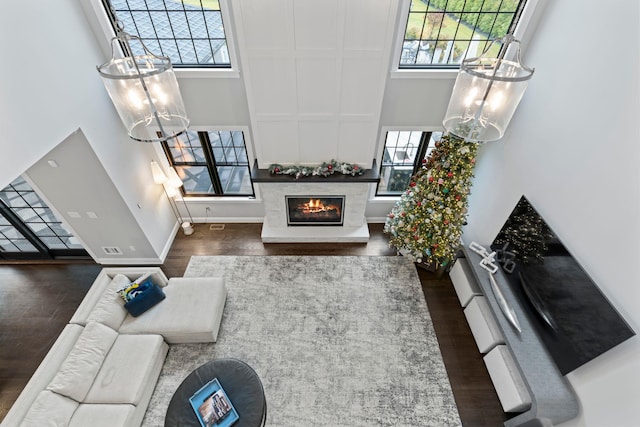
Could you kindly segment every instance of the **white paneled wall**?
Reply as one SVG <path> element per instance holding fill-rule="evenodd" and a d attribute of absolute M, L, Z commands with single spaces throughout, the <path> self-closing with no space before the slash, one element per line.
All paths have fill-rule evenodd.
<path fill-rule="evenodd" d="M 397 2 L 389 0 L 276 0 L 266 2 L 260 0 L 240 0 L 234 4 L 241 73 L 244 75 L 257 155 L 260 167 L 266 167 L 272 163 L 295 164 L 302 163 L 318 163 L 332 159 L 371 166 L 375 148 L 395 24 L 397 17 Z"/>

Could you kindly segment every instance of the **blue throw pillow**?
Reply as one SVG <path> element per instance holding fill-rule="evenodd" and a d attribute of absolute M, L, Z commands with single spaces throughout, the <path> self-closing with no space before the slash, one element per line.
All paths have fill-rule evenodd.
<path fill-rule="evenodd" d="M 153 286 L 155 286 L 150 279 L 146 279 L 146 280 L 133 286 L 129 288 L 126 294 L 127 301 L 130 301 L 134 299 L 139 295 L 143 293 L 148 289 Z"/>
<path fill-rule="evenodd" d="M 132 316 L 137 317 L 157 304 L 167 297 L 161 287 L 151 283 L 145 290 L 138 292 L 134 298 L 127 302 L 124 306 L 125 308 Z"/>
<path fill-rule="evenodd" d="M 137 295 L 141 293 L 148 288 L 153 285 L 149 272 L 141 276 L 129 284 L 116 291 L 118 293 L 125 303 L 130 301 L 134 299 Z"/>

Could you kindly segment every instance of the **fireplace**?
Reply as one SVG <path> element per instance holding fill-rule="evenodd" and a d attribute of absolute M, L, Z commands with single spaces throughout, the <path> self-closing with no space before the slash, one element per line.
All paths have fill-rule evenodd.
<path fill-rule="evenodd" d="M 287 210 L 287 226 L 342 226 L 344 219 L 344 206 L 345 196 L 303 196 L 299 195 L 291 196 L 285 196 Z"/>
<path fill-rule="evenodd" d="M 264 208 L 265 214 L 261 236 L 263 243 L 304 243 L 337 242 L 361 243 L 369 241 L 369 231 L 365 215 L 370 188 L 368 182 L 351 182 L 337 183 L 329 181 L 315 182 L 293 179 L 286 182 L 263 182 L 258 184 L 258 190 L 264 200 Z M 289 203 L 287 197 L 293 197 L 301 199 L 303 204 L 312 199 L 321 199 L 334 198 L 336 194 L 345 197 L 341 211 L 342 220 L 328 224 L 297 223 L 293 227 L 290 223 Z"/>

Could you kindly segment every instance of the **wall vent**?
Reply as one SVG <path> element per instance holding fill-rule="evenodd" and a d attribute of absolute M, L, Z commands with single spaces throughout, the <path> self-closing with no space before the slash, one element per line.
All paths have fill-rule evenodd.
<path fill-rule="evenodd" d="M 225 224 L 210 224 L 209 229 L 213 231 L 220 231 L 224 230 L 225 226 Z"/>
<path fill-rule="evenodd" d="M 118 247 L 102 247 L 103 251 L 108 255 L 121 255 L 123 254 L 122 250 Z"/>

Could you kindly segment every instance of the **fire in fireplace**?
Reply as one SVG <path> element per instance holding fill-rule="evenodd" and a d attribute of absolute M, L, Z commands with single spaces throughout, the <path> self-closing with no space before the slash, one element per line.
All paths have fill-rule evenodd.
<path fill-rule="evenodd" d="M 287 224 L 290 226 L 305 226 L 328 225 L 339 226 L 343 225 L 343 215 L 345 196 L 285 196 L 287 208 Z"/>

